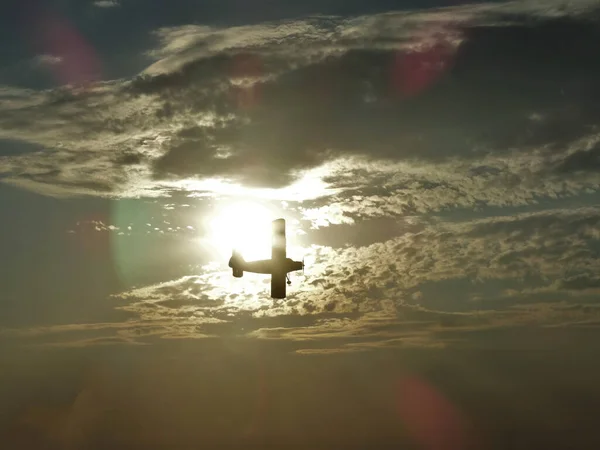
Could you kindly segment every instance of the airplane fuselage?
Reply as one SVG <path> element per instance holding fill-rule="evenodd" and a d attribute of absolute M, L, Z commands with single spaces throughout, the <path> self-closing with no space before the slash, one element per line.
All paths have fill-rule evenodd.
<path fill-rule="evenodd" d="M 229 267 L 240 269 L 245 272 L 249 272 L 263 274 L 276 274 L 282 272 L 286 274 L 293 271 L 302 270 L 302 261 L 294 261 L 290 258 L 286 258 L 282 260 L 267 259 L 269 260 L 245 261 L 230 262 Z"/>

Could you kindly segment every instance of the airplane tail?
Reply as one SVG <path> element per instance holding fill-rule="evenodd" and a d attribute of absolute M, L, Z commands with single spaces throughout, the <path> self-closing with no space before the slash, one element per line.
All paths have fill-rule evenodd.
<path fill-rule="evenodd" d="M 240 279 L 243 275 L 243 271 L 242 266 L 245 261 L 243 257 L 240 252 L 233 248 L 232 255 L 229 261 L 228 265 L 232 268 L 233 276 Z"/>

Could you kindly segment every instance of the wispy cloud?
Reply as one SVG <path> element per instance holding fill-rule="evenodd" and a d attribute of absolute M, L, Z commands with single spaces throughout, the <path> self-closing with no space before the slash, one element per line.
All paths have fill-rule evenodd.
<path fill-rule="evenodd" d="M 120 6 L 120 2 L 117 0 L 95 0 L 93 3 L 94 6 L 101 8 L 112 8 Z"/>

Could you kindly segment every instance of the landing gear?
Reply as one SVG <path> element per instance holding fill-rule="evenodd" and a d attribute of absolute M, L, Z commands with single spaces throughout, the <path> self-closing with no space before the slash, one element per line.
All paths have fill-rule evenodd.
<path fill-rule="evenodd" d="M 287 284 L 287 285 L 291 285 L 292 283 L 290 279 L 288 274 L 286 274 Z"/>

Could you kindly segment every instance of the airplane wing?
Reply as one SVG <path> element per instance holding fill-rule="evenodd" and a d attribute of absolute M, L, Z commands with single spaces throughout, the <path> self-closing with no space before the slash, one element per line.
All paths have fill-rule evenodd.
<path fill-rule="evenodd" d="M 286 297 L 286 273 L 282 271 L 277 271 L 271 274 L 271 298 L 282 299 Z"/>
<path fill-rule="evenodd" d="M 286 236 L 285 231 L 286 225 L 284 219 L 277 219 L 272 222 L 272 262 L 271 285 L 271 298 L 286 298 L 286 274 L 287 274 L 285 265 L 286 253 Z"/>
<path fill-rule="evenodd" d="M 272 222 L 272 258 L 276 265 L 278 261 L 283 262 L 286 258 L 286 228 L 285 219 L 277 219 Z"/>

